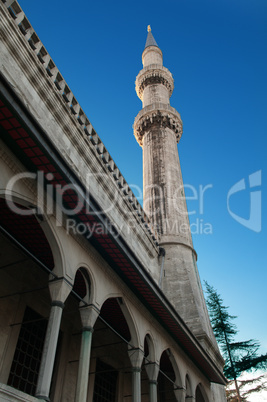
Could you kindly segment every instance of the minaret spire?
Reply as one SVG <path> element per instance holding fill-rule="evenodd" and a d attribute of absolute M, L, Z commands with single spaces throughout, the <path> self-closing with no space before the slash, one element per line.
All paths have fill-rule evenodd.
<path fill-rule="evenodd" d="M 147 28 L 148 33 L 146 42 L 145 47 L 146 48 L 150 46 L 154 46 L 158 47 L 158 46 L 152 34 L 151 30 L 151 26 L 149 24 Z"/>
<path fill-rule="evenodd" d="M 164 248 L 166 253 L 164 269 L 165 273 L 162 283 L 162 288 L 165 294 L 192 331 L 201 341 L 208 351 L 212 342 L 216 351 L 217 345 L 210 324 L 196 264 L 196 253 L 193 247 L 189 222 L 177 145 L 181 137 L 183 129 L 182 122 L 180 115 L 170 104 L 170 99 L 174 86 L 172 75 L 168 69 L 163 66 L 163 56 L 149 28 L 145 48 L 142 55 L 143 68 L 139 73 L 136 79 L 136 91 L 143 104 L 143 109 L 138 113 L 134 123 L 134 134 L 139 144 L 143 149 L 143 174 L 144 208 L 158 234 L 160 241 L 160 246 Z"/>

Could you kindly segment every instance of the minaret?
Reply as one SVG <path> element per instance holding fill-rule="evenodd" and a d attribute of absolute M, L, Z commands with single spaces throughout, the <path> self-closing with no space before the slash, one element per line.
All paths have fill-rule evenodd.
<path fill-rule="evenodd" d="M 163 56 L 151 32 L 149 25 L 146 44 L 142 56 L 143 68 L 139 73 L 136 79 L 136 91 L 143 104 L 143 108 L 138 114 L 134 123 L 134 134 L 138 142 L 143 149 L 143 174 L 144 208 L 159 236 L 160 242 L 160 247 L 164 248 L 165 252 L 164 274 L 160 285 L 165 294 L 192 331 L 206 349 L 210 349 L 211 343 L 217 352 L 217 345 L 211 327 L 196 264 L 196 253 L 193 247 L 180 165 L 177 144 L 182 136 L 182 122 L 179 114 L 170 104 L 170 100 L 174 86 L 172 75 L 168 69 L 163 66 Z"/>

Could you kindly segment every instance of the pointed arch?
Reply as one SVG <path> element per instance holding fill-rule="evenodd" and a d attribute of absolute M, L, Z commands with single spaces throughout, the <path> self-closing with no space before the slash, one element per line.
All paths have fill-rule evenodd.
<path fill-rule="evenodd" d="M 139 338 L 135 324 L 131 314 L 123 298 L 121 297 L 113 297 L 105 300 L 105 301 L 102 305 L 100 312 L 100 317 L 123 338 L 128 342 L 137 347 L 138 347 L 139 343 Z"/>
<path fill-rule="evenodd" d="M 144 355 L 149 361 L 154 362 L 155 362 L 155 348 L 154 343 L 150 334 L 147 333 L 144 340 Z"/>
<path fill-rule="evenodd" d="M 62 277 L 63 271 L 62 257 L 58 240 L 55 235 L 55 228 L 51 227 L 49 220 L 36 206 L 30 204 L 28 200 L 17 196 L 13 201 L 13 206 L 8 204 L 4 198 L 0 196 L 0 212 L 1 238 L 1 246 L 5 251 L 5 256 L 10 262 L 7 267 L 7 275 L 2 269 L 1 276 L 1 281 L 7 292 L 6 294 L 16 291 L 19 296 L 12 301 L 4 302 L 15 312 L 10 315 L 10 321 L 6 319 L 4 324 L 7 328 L 12 326 L 15 313 L 20 324 L 20 328 L 7 332 L 8 336 L 5 346 L 10 350 L 5 357 L 6 372 L 8 385 L 35 396 L 42 354 L 44 357 L 47 350 L 44 345 L 47 328 L 47 318 L 50 314 L 51 296 L 48 284 L 50 279 Z M 27 361 L 27 368 L 22 369 L 27 371 L 27 378 L 22 372 L 21 362 Z M 8 338 L 13 338 L 14 342 L 9 343 Z M 1 267 L 5 261 L 2 255 Z M 55 339 L 58 333 L 55 331 Z M 23 348 L 23 354 L 19 353 Z"/>
<path fill-rule="evenodd" d="M 86 269 L 82 267 L 76 271 L 73 287 L 74 294 L 78 296 L 82 299 L 87 303 L 91 302 L 90 301 L 91 295 L 91 283 L 90 278 Z"/>
<path fill-rule="evenodd" d="M 168 395 L 168 400 L 173 401 L 180 401 L 182 397 L 182 393 L 183 389 L 180 372 L 178 366 L 171 350 L 169 348 L 162 352 L 160 361 L 159 386 L 159 392 Z"/>
<path fill-rule="evenodd" d="M 92 380 L 95 384 L 94 389 L 94 394 L 98 392 L 106 382 L 110 383 L 112 390 L 113 397 L 110 399 L 115 400 L 115 395 L 123 391 L 124 387 L 131 387 L 131 374 L 132 361 L 129 351 L 140 352 L 139 357 L 141 353 L 139 346 L 139 338 L 131 312 L 124 300 L 119 294 L 107 298 L 102 304 L 99 315 L 94 326 L 94 332 L 92 340 L 93 359 L 94 370 L 95 374 Z M 123 378 L 123 383 L 118 379 Z M 112 380 L 109 374 L 112 373 Z"/>
<path fill-rule="evenodd" d="M 195 395 L 195 401 L 198 402 L 209 402 L 209 400 L 202 384 L 201 383 L 197 385 Z"/>
<path fill-rule="evenodd" d="M 142 367 L 142 392 L 145 394 L 150 395 L 150 399 L 155 399 L 157 391 L 157 382 L 159 370 L 159 366 L 155 360 L 155 347 L 151 335 L 147 333 L 144 340 L 144 355 Z"/>
<path fill-rule="evenodd" d="M 54 229 L 50 223 L 48 218 L 34 205 L 29 204 L 29 201 L 23 197 L 12 197 L 12 202 L 7 200 L 0 194 L 0 221 L 2 228 L 6 231 L 6 235 L 12 238 L 28 251 L 32 256 L 36 258 L 42 263 L 51 271 L 58 275 L 62 276 L 64 272 L 62 254 L 59 240 Z"/>

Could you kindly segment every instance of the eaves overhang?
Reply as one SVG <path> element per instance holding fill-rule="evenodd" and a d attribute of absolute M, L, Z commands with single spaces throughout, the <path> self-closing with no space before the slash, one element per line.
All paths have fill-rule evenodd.
<path fill-rule="evenodd" d="M 132 251 L 130 246 L 115 229 L 104 213 L 95 199 L 84 197 L 86 190 L 78 177 L 67 164 L 46 134 L 44 130 L 26 108 L 1 74 L 1 91 L 0 112 L 1 137 L 23 164 L 32 172 L 42 171 L 46 174 L 53 173 L 54 179 L 48 183 L 54 186 L 58 185 L 75 184 L 77 189 L 84 200 L 84 207 L 75 216 L 76 222 L 88 223 L 89 227 L 96 222 L 101 223 L 106 229 L 104 233 L 93 233 L 88 241 L 95 247 L 106 260 L 112 268 L 171 336 L 196 365 L 209 381 L 225 385 L 226 381 L 222 373 L 200 344 L 158 286 L 147 270 Z M 64 203 L 70 208 L 77 200 L 77 195 L 64 193 Z"/>

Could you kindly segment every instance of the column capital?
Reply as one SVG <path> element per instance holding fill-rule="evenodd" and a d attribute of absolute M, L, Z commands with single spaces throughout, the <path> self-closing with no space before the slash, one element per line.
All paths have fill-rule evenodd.
<path fill-rule="evenodd" d="M 64 309 L 64 305 L 65 306 L 63 302 L 57 300 L 53 300 L 51 303 L 52 308 L 54 306 L 55 306 L 59 307 L 63 309 Z"/>
<path fill-rule="evenodd" d="M 183 387 L 179 387 L 177 385 L 174 389 L 174 393 L 178 401 L 184 402 L 186 397 L 186 391 Z M 189 400 L 190 402 L 190 399 Z"/>
<path fill-rule="evenodd" d="M 137 371 L 139 370 L 137 369 L 141 370 L 142 362 L 143 362 L 144 354 L 142 350 L 137 347 L 138 348 L 130 347 L 129 346 L 128 353 L 132 366 L 132 368 Z"/>
<path fill-rule="evenodd" d="M 93 333 L 94 332 L 94 328 L 90 326 L 83 326 L 82 331 L 83 332 L 89 332 Z"/>
<path fill-rule="evenodd" d="M 150 383 L 157 383 L 157 381 L 159 370 L 159 365 L 154 362 L 150 362 L 145 364 L 145 367 L 148 377 Z"/>
<path fill-rule="evenodd" d="M 185 401 L 188 402 L 194 402 L 195 401 L 195 397 L 190 395 L 186 395 L 185 397 Z"/>
<path fill-rule="evenodd" d="M 132 372 L 141 373 L 141 367 L 132 367 Z"/>
<path fill-rule="evenodd" d="M 50 295 L 52 300 L 52 302 L 59 302 L 64 303 L 72 289 L 72 284 L 63 277 L 62 278 L 54 279 L 50 280 L 48 284 L 49 286 Z"/>
<path fill-rule="evenodd" d="M 83 329 L 88 330 L 93 330 L 94 325 L 98 317 L 100 312 L 98 308 L 97 307 L 93 305 L 91 305 L 84 307 L 80 307 L 79 310 L 82 323 Z"/>

